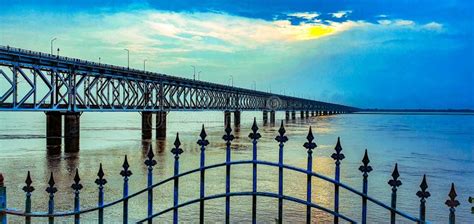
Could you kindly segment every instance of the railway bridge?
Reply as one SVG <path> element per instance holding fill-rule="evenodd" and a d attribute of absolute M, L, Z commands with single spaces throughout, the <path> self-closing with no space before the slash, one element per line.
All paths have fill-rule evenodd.
<path fill-rule="evenodd" d="M 202 81 L 171 76 L 163 74 L 99 63 L 6 46 L 0 46 L 0 111 L 29 111 L 44 112 L 46 116 L 46 128 L 47 148 L 49 153 L 60 153 L 63 136 L 65 152 L 75 152 L 79 150 L 80 122 L 80 117 L 83 112 L 140 112 L 142 117 L 142 139 L 152 139 L 152 116 L 156 113 L 156 138 L 162 138 L 166 136 L 166 114 L 171 111 L 182 111 L 215 110 L 224 112 L 224 123 L 231 122 L 231 113 L 234 114 L 234 125 L 240 125 L 240 116 L 242 111 L 263 111 L 263 120 L 266 124 L 270 113 L 270 123 L 275 123 L 275 111 L 285 111 L 286 120 L 295 119 L 298 110 L 300 118 L 355 112 L 357 108 L 336 104 L 264 92 Z"/>

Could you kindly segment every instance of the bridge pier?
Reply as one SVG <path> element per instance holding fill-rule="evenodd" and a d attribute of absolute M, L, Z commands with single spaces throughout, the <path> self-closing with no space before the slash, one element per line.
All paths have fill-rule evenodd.
<path fill-rule="evenodd" d="M 165 111 L 160 111 L 156 113 L 156 120 L 155 127 L 156 131 L 155 136 L 156 134 L 156 139 L 162 139 L 166 138 L 167 120 L 167 112 Z"/>
<path fill-rule="evenodd" d="M 304 119 L 305 116 L 304 111 L 300 111 L 300 118 L 303 119 Z"/>
<path fill-rule="evenodd" d="M 227 110 L 225 111 L 224 112 L 224 127 L 228 127 L 226 126 L 231 123 L 231 112 Z"/>
<path fill-rule="evenodd" d="M 308 118 L 309 118 L 309 113 L 308 109 L 305 113 L 305 117 Z"/>
<path fill-rule="evenodd" d="M 152 112 L 144 111 L 141 113 L 142 119 L 142 140 L 150 140 L 152 137 Z"/>
<path fill-rule="evenodd" d="M 285 111 L 285 119 L 287 122 L 290 118 L 290 112 L 289 111 Z"/>
<path fill-rule="evenodd" d="M 275 118 L 275 111 L 273 110 L 271 111 L 270 112 L 270 122 L 271 124 L 275 124 L 276 119 Z"/>
<path fill-rule="evenodd" d="M 323 115 L 328 115 L 328 111 L 324 110 L 326 111 L 323 111 Z"/>
<path fill-rule="evenodd" d="M 265 126 L 268 122 L 268 111 L 264 110 L 263 113 L 263 122 Z"/>
<path fill-rule="evenodd" d="M 72 113 L 67 113 L 64 115 L 65 121 L 64 129 L 65 147 L 65 152 L 67 153 L 74 152 L 78 152 L 80 148 L 80 118 L 81 114 L 76 112 L 70 112 Z"/>
<path fill-rule="evenodd" d="M 62 116 L 60 112 L 46 112 L 46 143 L 47 153 L 50 154 L 60 154 L 61 152 L 62 138 Z"/>
<path fill-rule="evenodd" d="M 241 111 L 236 110 L 235 112 L 234 110 L 234 125 L 235 127 L 239 127 L 241 122 Z"/>
<path fill-rule="evenodd" d="M 292 111 L 291 114 L 292 120 L 295 120 L 296 118 L 296 111 Z"/>

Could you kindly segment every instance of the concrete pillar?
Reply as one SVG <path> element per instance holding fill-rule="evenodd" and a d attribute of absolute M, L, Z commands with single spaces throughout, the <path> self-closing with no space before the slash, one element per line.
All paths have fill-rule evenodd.
<path fill-rule="evenodd" d="M 285 111 L 285 119 L 287 122 L 290 118 L 290 112 L 289 111 Z"/>
<path fill-rule="evenodd" d="M 302 119 L 305 117 L 304 114 L 305 116 L 304 112 L 305 111 L 300 111 L 300 118 L 302 118 Z"/>
<path fill-rule="evenodd" d="M 305 113 L 305 117 L 308 118 L 309 118 L 309 111 L 306 111 Z"/>
<path fill-rule="evenodd" d="M 263 114 L 263 122 L 265 126 L 268 122 L 268 111 L 265 111 L 264 109 Z"/>
<path fill-rule="evenodd" d="M 239 127 L 240 126 L 241 118 L 241 111 L 234 111 L 234 125 L 235 127 Z"/>
<path fill-rule="evenodd" d="M 152 137 L 152 112 L 147 112 L 143 111 L 141 115 L 142 115 L 142 140 L 150 140 Z"/>
<path fill-rule="evenodd" d="M 60 154 L 61 152 L 62 136 L 62 116 L 60 112 L 46 112 L 46 143 L 47 153 L 50 154 Z"/>
<path fill-rule="evenodd" d="M 224 127 L 228 127 L 226 126 L 231 123 L 231 112 L 227 110 L 225 111 L 224 112 Z"/>
<path fill-rule="evenodd" d="M 292 120 L 295 120 L 296 118 L 296 111 L 292 111 L 291 114 Z"/>
<path fill-rule="evenodd" d="M 166 138 L 167 120 L 167 112 L 165 111 L 160 111 L 156 113 L 156 122 L 155 120 L 156 139 L 162 139 Z"/>
<path fill-rule="evenodd" d="M 64 117 L 65 119 L 64 131 L 65 147 L 65 151 L 66 153 L 73 152 L 78 152 L 80 148 L 80 113 L 66 113 Z"/>
<path fill-rule="evenodd" d="M 311 111 L 311 117 L 314 117 L 315 116 L 315 112 L 313 111 Z"/>
<path fill-rule="evenodd" d="M 323 115 L 328 115 L 328 111 L 324 110 L 326 111 L 323 111 Z"/>
<path fill-rule="evenodd" d="M 270 122 L 271 124 L 275 124 L 276 119 L 275 118 L 275 111 L 273 110 L 271 111 L 270 112 Z"/>

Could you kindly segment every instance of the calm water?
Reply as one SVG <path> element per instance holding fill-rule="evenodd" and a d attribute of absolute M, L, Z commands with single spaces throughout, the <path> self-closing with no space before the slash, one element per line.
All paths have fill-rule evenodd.
<path fill-rule="evenodd" d="M 342 181 L 361 190 L 361 174 L 358 170 L 364 149 L 368 149 L 373 170 L 369 176 L 369 194 L 388 204 L 390 200 L 390 188 L 387 183 L 394 165 L 397 161 L 403 184 L 398 191 L 400 209 L 417 217 L 419 199 L 415 196 L 423 174 L 427 174 L 429 189 L 432 195 L 428 200 L 427 217 L 436 223 L 447 223 L 448 209 L 444 204 L 452 181 L 455 185 L 461 205 L 457 210 L 457 221 L 461 223 L 472 223 L 474 215 L 470 214 L 470 206 L 467 201 L 469 195 L 474 196 L 474 116 L 450 115 L 409 115 L 348 114 L 339 116 L 321 117 L 287 123 L 288 140 L 285 150 L 285 164 L 301 167 L 306 167 L 306 151 L 302 148 L 309 125 L 313 127 L 318 146 L 314 154 L 315 159 L 313 170 L 330 177 L 334 176 L 334 161 L 330 158 L 338 136 L 341 137 L 345 159 L 342 164 Z M 70 187 L 75 169 L 79 168 L 84 188 L 81 192 L 81 207 L 86 208 L 95 206 L 97 202 L 97 188 L 94 183 L 99 163 L 103 163 L 108 182 L 105 193 L 106 202 L 120 198 L 122 193 L 122 182 L 119 174 L 124 155 L 128 155 L 133 175 L 130 182 L 131 193 L 146 187 L 146 168 L 143 162 L 145 155 L 140 137 L 140 117 L 138 113 L 84 113 L 81 118 L 81 152 L 76 154 L 65 154 L 55 157 L 46 157 L 45 140 L 45 117 L 43 113 L 11 113 L 1 112 L 0 117 L 0 172 L 4 173 L 8 194 L 8 207 L 24 209 L 24 194 L 21 189 L 28 170 L 31 172 L 36 190 L 32 196 L 34 210 L 46 211 L 47 203 L 46 185 L 50 171 L 54 172 L 59 190 L 56 196 L 56 210 L 71 210 L 73 197 Z M 155 181 L 171 176 L 173 171 L 173 157 L 170 151 L 176 132 L 180 133 L 184 151 L 181 157 L 181 172 L 199 167 L 199 149 L 196 143 L 202 122 L 206 125 L 210 143 L 206 152 L 208 165 L 225 161 L 225 146 L 221 138 L 223 134 L 223 112 L 171 112 L 168 117 L 168 139 L 164 142 L 153 142 L 158 162 L 154 174 Z M 261 112 L 243 112 L 241 130 L 235 132 L 236 139 L 233 143 L 232 159 L 251 159 L 251 145 L 248 136 L 253 116 L 261 120 Z M 276 162 L 278 157 L 278 143 L 273 139 L 277 134 L 278 127 L 260 125 L 260 131 L 263 137 L 259 143 L 258 158 Z M 306 198 L 306 177 L 287 170 L 284 174 L 285 184 L 284 194 L 301 198 Z M 232 191 L 252 191 L 251 165 L 239 165 L 232 168 Z M 231 217 L 234 222 L 249 222 L 251 217 L 251 197 L 231 198 Z M 326 207 L 332 208 L 333 186 L 318 180 L 313 180 L 313 201 Z M 180 202 L 199 197 L 199 173 L 180 179 Z M 225 168 L 206 172 L 206 194 L 224 193 L 225 189 Z M 277 199 L 260 198 L 258 202 L 258 222 L 273 223 L 277 215 Z M 258 190 L 277 192 L 277 168 L 258 168 L 259 178 Z M 342 213 L 357 220 L 360 216 L 360 198 L 342 190 L 341 195 Z M 206 220 L 210 222 L 222 222 L 224 215 L 224 198 L 206 202 Z M 172 182 L 154 191 L 156 212 L 172 205 Z M 305 222 L 305 207 L 289 202 L 284 202 L 285 221 Z M 131 220 L 138 220 L 146 216 L 146 195 L 130 200 Z M 389 213 L 369 203 L 369 221 L 386 224 Z M 199 204 L 180 209 L 180 221 L 195 222 L 199 211 Z M 121 221 L 121 205 L 104 211 L 109 223 Z M 313 217 L 322 223 L 332 221 L 332 217 L 313 209 Z M 93 222 L 97 216 L 96 212 L 82 216 L 85 223 Z M 283 119 L 284 113 L 277 113 L 277 119 Z M 10 222 L 22 221 L 10 216 Z M 168 213 L 164 218 L 169 221 L 172 215 Z M 409 223 L 400 217 L 400 223 Z M 72 219 L 62 220 L 68 224 Z M 36 222 L 45 222 L 43 218 Z"/>

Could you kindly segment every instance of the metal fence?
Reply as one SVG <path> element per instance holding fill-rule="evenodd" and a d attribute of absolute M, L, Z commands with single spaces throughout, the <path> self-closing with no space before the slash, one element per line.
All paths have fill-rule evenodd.
<path fill-rule="evenodd" d="M 97 207 L 81 209 L 80 202 L 80 192 L 83 187 L 77 168 L 72 186 L 71 187 L 74 191 L 74 211 L 55 211 L 55 204 L 54 197 L 57 190 L 52 172 L 46 190 L 49 195 L 48 212 L 35 212 L 31 210 L 32 203 L 31 196 L 35 189 L 32 184 L 29 171 L 23 189 L 26 194 L 25 207 L 23 211 L 7 208 L 6 188 L 3 184 L 3 177 L 0 173 L 0 219 L 3 223 L 7 223 L 7 215 L 25 217 L 25 223 L 30 223 L 33 217 L 47 217 L 50 223 L 54 223 L 56 217 L 74 216 L 75 223 L 80 223 L 81 215 L 87 213 L 98 212 L 98 223 L 104 223 L 104 209 L 112 206 L 121 204 L 123 208 L 123 223 L 129 223 L 128 200 L 142 194 L 147 194 L 147 216 L 137 222 L 140 223 L 152 223 L 153 219 L 169 212 L 173 212 L 173 223 L 179 223 L 179 210 L 189 205 L 199 203 L 199 222 L 204 224 L 205 201 L 220 198 L 225 198 L 225 222 L 229 224 L 231 207 L 230 198 L 237 196 L 252 196 L 252 223 L 256 223 L 257 206 L 257 197 L 266 197 L 278 199 L 278 223 L 283 223 L 283 201 L 290 201 L 306 206 L 306 217 L 307 223 L 312 223 L 311 210 L 316 209 L 329 214 L 334 217 L 333 222 L 338 224 L 340 219 L 352 223 L 357 223 L 357 221 L 339 212 L 339 189 L 345 189 L 361 199 L 361 223 L 367 223 L 367 203 L 371 202 L 390 212 L 390 222 L 395 224 L 397 215 L 418 223 L 427 223 L 425 217 L 426 199 L 430 197 L 426 177 L 424 175 L 420 186 L 420 190 L 415 194 L 420 198 L 419 213 L 418 217 L 408 214 L 397 209 L 397 190 L 402 183 L 399 179 L 400 175 L 396 163 L 388 184 L 391 188 L 391 204 L 388 205 L 368 195 L 368 177 L 372 169 L 366 149 L 359 169 L 362 173 L 362 191 L 357 190 L 345 184 L 340 181 L 340 173 L 341 161 L 345 158 L 339 138 L 335 147 L 335 151 L 331 156 L 335 162 L 335 174 L 334 179 L 317 173 L 312 170 L 313 151 L 317 146 L 310 126 L 304 147 L 307 151 L 307 168 L 294 167 L 283 163 L 285 144 L 288 140 L 283 122 L 275 139 L 279 144 L 278 157 L 278 162 L 273 162 L 258 160 L 257 141 L 261 138 L 255 119 L 249 137 L 253 142 L 252 160 L 243 160 L 235 161 L 231 160 L 231 144 L 234 138 L 230 124 L 226 126 L 223 138 L 226 144 L 226 157 L 225 162 L 206 166 L 205 159 L 206 146 L 210 143 L 206 139 L 207 135 L 203 126 L 197 143 L 200 147 L 200 167 L 186 172 L 180 172 L 179 158 L 183 151 L 178 133 L 171 152 L 174 156 L 174 176 L 167 178 L 156 183 L 153 182 L 153 170 L 156 163 L 151 145 L 148 151 L 147 158 L 144 162 L 147 167 L 147 187 L 133 194 L 129 194 L 128 182 L 132 174 L 126 155 L 120 174 L 123 178 L 123 198 L 104 204 L 104 188 L 107 183 L 101 164 L 95 182 L 98 187 L 98 203 Z M 283 194 L 283 170 L 290 170 L 306 175 L 307 181 L 307 186 L 306 198 L 297 198 Z M 251 164 L 253 169 L 252 178 L 252 191 L 231 192 L 231 166 L 240 164 Z M 312 202 L 312 178 L 319 179 L 334 185 L 334 207 L 330 208 L 322 206 Z M 278 167 L 278 192 L 266 192 L 257 190 L 257 166 Z M 199 198 L 183 202 L 178 200 L 180 178 L 195 173 L 200 173 Z M 208 195 L 205 191 L 205 172 L 220 167 L 226 167 L 225 182 L 225 193 Z M 168 182 L 173 182 L 173 206 L 153 214 L 153 190 Z M 455 223 L 455 207 L 460 206 L 453 183 L 445 203 L 449 209 L 449 223 Z"/>

